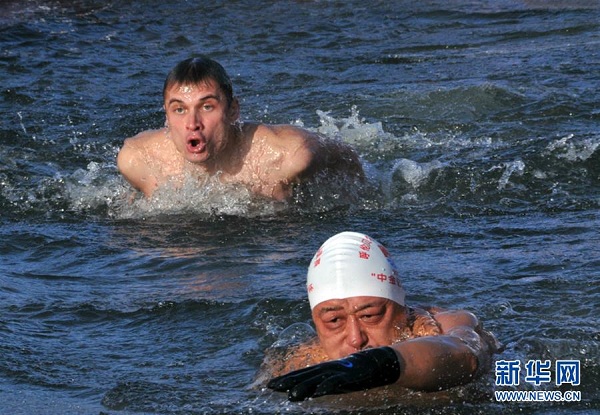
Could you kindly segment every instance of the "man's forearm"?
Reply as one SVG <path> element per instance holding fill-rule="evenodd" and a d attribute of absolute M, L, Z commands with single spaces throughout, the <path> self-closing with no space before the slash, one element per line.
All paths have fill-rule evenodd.
<path fill-rule="evenodd" d="M 400 386 L 416 390 L 431 391 L 436 391 L 463 384 L 471 381 L 477 372 L 478 364 L 478 359 L 475 353 L 460 340 L 456 337 L 447 335 L 424 337 L 405 341 L 392 346 L 397 353 L 401 369 L 401 375 L 396 383 Z"/>

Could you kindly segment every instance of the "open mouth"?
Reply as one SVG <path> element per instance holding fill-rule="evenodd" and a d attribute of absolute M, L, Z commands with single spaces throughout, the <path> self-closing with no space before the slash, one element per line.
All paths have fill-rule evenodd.
<path fill-rule="evenodd" d="M 205 146 L 205 142 L 203 141 L 199 138 L 189 138 L 187 142 L 187 147 L 188 151 L 194 153 L 198 153 L 204 150 Z"/>

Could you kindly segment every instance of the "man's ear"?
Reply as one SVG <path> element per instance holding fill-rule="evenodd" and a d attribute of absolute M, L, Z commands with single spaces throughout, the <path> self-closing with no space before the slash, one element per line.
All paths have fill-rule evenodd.
<path fill-rule="evenodd" d="M 234 97 L 229 107 L 228 114 L 231 121 L 234 122 L 238 120 L 240 116 L 240 108 L 238 98 Z"/>

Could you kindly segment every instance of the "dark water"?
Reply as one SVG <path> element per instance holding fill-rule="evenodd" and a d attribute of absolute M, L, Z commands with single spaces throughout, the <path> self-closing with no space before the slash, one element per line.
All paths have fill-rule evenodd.
<path fill-rule="evenodd" d="M 0 16 L 0 413 L 15 414 L 361 413 L 502 414 L 584 414 L 600 412 L 599 228 L 600 224 L 600 4 L 596 1 L 264 1 L 76 1 L 2 1 Z M 286 402 L 283 395 L 251 387 L 266 350 L 293 323 L 310 321 L 304 293 L 305 270 L 314 251 L 328 236 L 343 230 L 363 231 L 382 241 L 393 253 L 408 292 L 407 302 L 471 309 L 507 346 L 500 359 L 573 359 L 581 361 L 581 403 L 499 403 L 493 398 L 493 373 L 477 384 L 434 395 L 409 394 L 396 400 L 346 396 L 299 404 Z M 294 123 L 348 141 L 361 153 L 372 187 L 360 190 L 345 186 L 313 187 L 288 207 L 251 199 L 244 190 L 217 185 L 160 194 L 156 201 L 127 200 L 131 189 L 116 172 L 115 156 L 125 137 L 163 124 L 160 94 L 165 73 L 178 61 L 201 51 L 215 57 L 229 70 L 242 103 L 243 118 L 272 123 Z M 517 390 L 536 389 L 523 381 Z M 543 390 L 560 390 L 552 384 L 538 387 Z"/>

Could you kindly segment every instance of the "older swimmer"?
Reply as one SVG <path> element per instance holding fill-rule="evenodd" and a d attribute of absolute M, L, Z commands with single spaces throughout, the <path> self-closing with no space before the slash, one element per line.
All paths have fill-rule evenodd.
<path fill-rule="evenodd" d="M 339 174 L 362 178 L 364 174 L 357 154 L 348 145 L 336 140 L 327 140 L 309 131 L 289 125 L 268 125 L 256 123 L 239 123 L 240 109 L 238 98 L 234 97 L 232 84 L 224 68 L 217 62 L 204 56 L 183 60 L 174 67 L 165 80 L 163 91 L 164 108 L 166 115 L 165 127 L 157 130 L 146 131 L 126 140 L 117 157 L 117 166 L 122 175 L 138 190 L 150 198 L 158 187 L 167 185 L 180 186 L 186 177 L 196 177 L 199 182 L 209 176 L 218 175 L 221 182 L 244 185 L 254 194 L 277 200 L 290 199 L 295 184 L 309 180 L 320 174 L 328 175 Z"/>
<path fill-rule="evenodd" d="M 273 367 L 275 378 L 269 381 L 267 386 L 274 390 L 288 393 L 288 399 L 295 401 L 330 394 L 336 394 L 368 389 L 391 384 L 420 391 L 436 391 L 471 382 L 489 369 L 492 355 L 501 347 L 492 334 L 484 330 L 475 315 L 467 311 L 447 311 L 432 307 L 410 307 L 405 304 L 405 294 L 398 273 L 386 249 L 375 240 L 364 234 L 352 232 L 343 232 L 328 239 L 317 251 L 310 264 L 307 277 L 307 291 L 317 338 L 292 350 L 277 370 Z"/>

